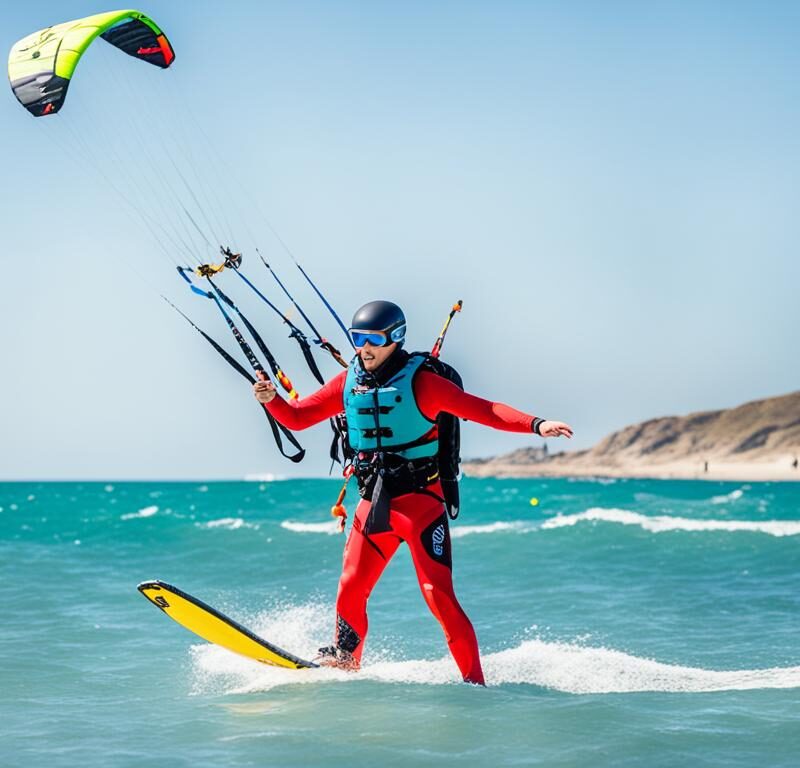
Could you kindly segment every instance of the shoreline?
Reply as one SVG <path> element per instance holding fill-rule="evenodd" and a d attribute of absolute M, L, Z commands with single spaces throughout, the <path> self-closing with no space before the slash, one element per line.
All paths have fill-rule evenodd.
<path fill-rule="evenodd" d="M 548 461 L 523 464 L 492 460 L 481 462 L 464 462 L 462 468 L 465 476 L 479 478 L 488 477 L 521 479 L 539 477 L 597 477 L 666 480 L 673 479 L 744 482 L 800 482 L 800 469 L 792 466 L 793 457 L 781 457 L 771 461 L 751 462 L 734 462 L 709 459 L 707 472 L 703 461 L 689 460 L 665 463 L 619 465 L 572 461 L 565 457 L 555 456 Z"/>
<path fill-rule="evenodd" d="M 665 480 L 694 480 L 744 482 L 800 482 L 800 466 L 793 468 L 794 454 L 785 454 L 765 460 L 745 462 L 708 459 L 708 471 L 704 469 L 705 460 L 687 460 L 652 462 L 601 462 L 589 460 L 585 455 L 563 453 L 538 461 L 523 461 L 500 457 L 489 459 L 475 459 L 462 461 L 461 468 L 464 476 L 477 479 L 486 478 L 524 479 L 541 477 L 558 478 L 596 477 Z M 283 475 L 276 473 L 255 473 L 244 476 L 224 477 L 192 477 L 70 478 L 1 478 L 0 483 L 41 483 L 45 484 L 76 483 L 113 485 L 131 483 L 204 484 L 218 484 L 227 483 L 270 484 L 309 480 L 314 481 L 324 480 L 340 484 L 342 479 L 336 475 Z"/>

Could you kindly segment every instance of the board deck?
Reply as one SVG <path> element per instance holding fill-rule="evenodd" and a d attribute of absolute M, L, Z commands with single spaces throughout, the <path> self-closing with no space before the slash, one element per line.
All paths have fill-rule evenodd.
<path fill-rule="evenodd" d="M 294 669 L 314 668 L 319 666 L 313 662 L 302 659 L 268 642 L 240 624 L 194 597 L 173 586 L 158 580 L 153 580 L 140 583 L 137 588 L 147 599 L 180 625 L 207 641 L 225 648 L 233 652 L 269 665 Z"/>

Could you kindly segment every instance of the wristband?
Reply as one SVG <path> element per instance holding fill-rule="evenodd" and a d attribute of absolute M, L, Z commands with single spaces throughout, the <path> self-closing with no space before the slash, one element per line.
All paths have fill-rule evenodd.
<path fill-rule="evenodd" d="M 546 421 L 546 419 L 536 417 L 533 421 L 531 427 L 532 432 L 537 435 L 541 436 L 540 428 L 542 423 Z"/>

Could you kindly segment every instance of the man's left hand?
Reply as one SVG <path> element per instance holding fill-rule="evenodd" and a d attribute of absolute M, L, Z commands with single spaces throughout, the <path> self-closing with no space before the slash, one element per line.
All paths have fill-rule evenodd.
<path fill-rule="evenodd" d="M 558 421 L 544 420 L 539 426 L 539 432 L 542 437 L 554 437 L 563 436 L 569 438 L 573 437 L 573 430 L 568 424 Z"/>

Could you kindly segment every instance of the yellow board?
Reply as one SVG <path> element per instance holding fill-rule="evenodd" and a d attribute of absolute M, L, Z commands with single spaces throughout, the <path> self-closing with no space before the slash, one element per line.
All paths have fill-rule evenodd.
<path fill-rule="evenodd" d="M 301 659 L 269 643 L 241 625 L 197 599 L 173 586 L 160 581 L 147 581 L 138 585 L 138 590 L 150 601 L 176 622 L 207 641 L 239 654 L 266 664 L 294 669 L 311 668 L 319 666 L 311 662 Z"/>

